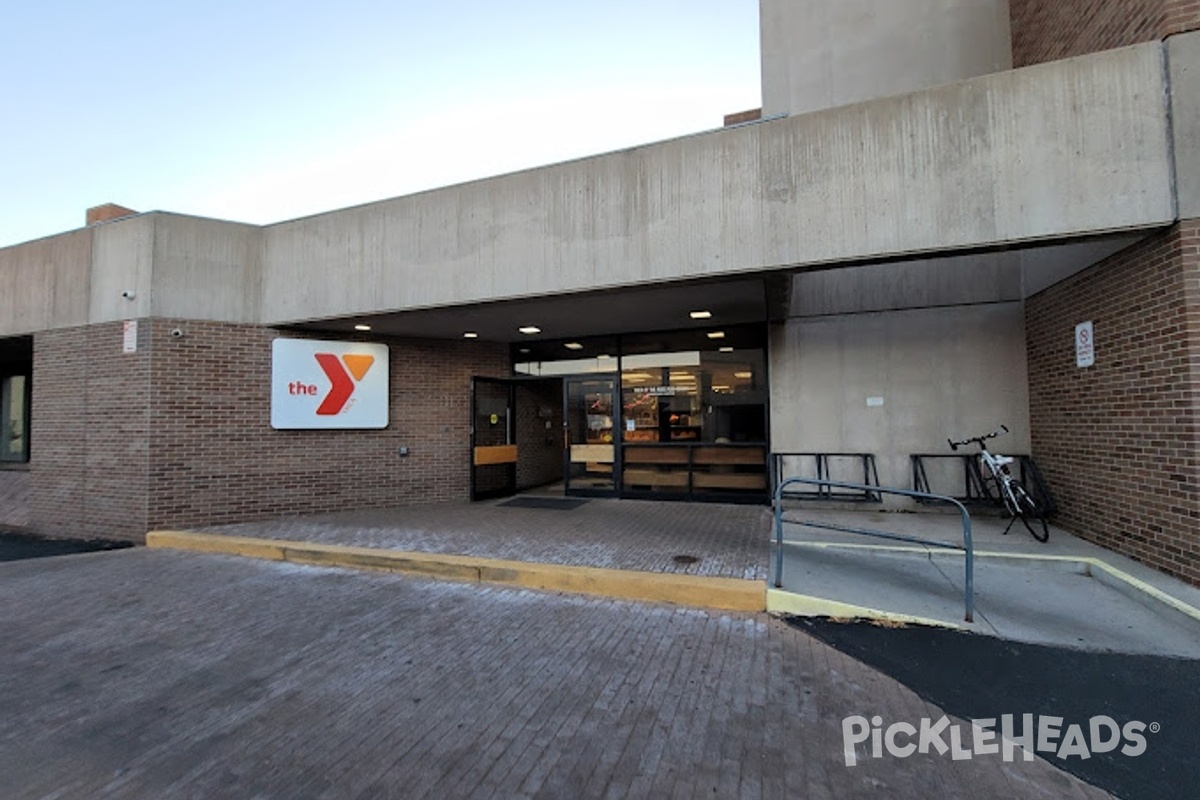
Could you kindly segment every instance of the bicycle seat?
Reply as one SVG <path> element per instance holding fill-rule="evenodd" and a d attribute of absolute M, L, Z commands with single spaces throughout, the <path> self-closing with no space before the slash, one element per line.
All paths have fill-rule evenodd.
<path fill-rule="evenodd" d="M 1006 465 L 1011 464 L 1016 460 L 1012 457 L 1000 455 L 994 455 L 993 457 L 998 465 Z"/>

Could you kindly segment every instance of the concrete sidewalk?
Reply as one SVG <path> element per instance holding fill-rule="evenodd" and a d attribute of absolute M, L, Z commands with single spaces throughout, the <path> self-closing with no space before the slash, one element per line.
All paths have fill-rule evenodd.
<path fill-rule="evenodd" d="M 711 611 L 209 555 L 138 549 L 0 564 L 0 689 L 6 705 L 0 720 L 0 792 L 7 800 L 255 797 L 297 800 L 372 798 L 869 798 L 1105 798 L 1110 796 L 1041 760 L 1005 762 L 999 755 L 954 761 L 949 753 L 873 758 L 860 746 L 856 766 L 846 766 L 841 720 L 860 713 L 916 723 L 943 713 L 896 681 L 768 615 Z"/>
<path fill-rule="evenodd" d="M 962 553 L 797 525 L 799 520 L 872 529 L 949 542 L 961 542 L 963 528 L 958 514 L 831 511 L 810 507 L 787 511 L 784 532 L 783 592 L 769 591 L 768 606 L 773 610 L 804 615 L 887 618 L 950 626 L 1015 640 L 1079 648 L 1200 658 L 1200 589 L 1052 527 L 1048 543 L 1039 543 L 1017 526 L 1003 536 L 1007 520 L 979 514 L 972 517 L 975 558 L 975 620 L 964 622 L 965 559 Z"/>

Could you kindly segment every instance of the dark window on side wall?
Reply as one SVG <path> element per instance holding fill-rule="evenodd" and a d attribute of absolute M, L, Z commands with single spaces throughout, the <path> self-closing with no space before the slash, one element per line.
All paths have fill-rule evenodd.
<path fill-rule="evenodd" d="M 9 375 L 0 379 L 0 462 L 11 463 L 25 463 L 29 461 L 30 393 L 30 381 L 27 375 Z"/>

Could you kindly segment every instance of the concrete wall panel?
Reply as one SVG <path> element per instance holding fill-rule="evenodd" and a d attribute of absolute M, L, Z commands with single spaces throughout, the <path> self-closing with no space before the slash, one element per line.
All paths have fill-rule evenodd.
<path fill-rule="evenodd" d="M 1174 140 L 1174 153 L 1180 219 L 1200 218 L 1200 31 L 1173 37 L 1167 42 L 1170 71 L 1172 125 Z"/>
<path fill-rule="evenodd" d="M 152 308 L 154 316 L 237 322 L 255 322 L 258 316 L 260 295 L 261 227 L 165 214 L 155 214 Z"/>
<path fill-rule="evenodd" d="M 90 230 L 80 230 L 0 250 L 0 336 L 30 333 L 51 328 L 84 324 L 87 320 L 89 299 L 89 272 L 92 254 L 92 235 Z"/>
<path fill-rule="evenodd" d="M 782 113 L 798 114 L 922 89 L 1008 69 L 1012 65 L 1008 0 L 760 0 L 761 51 L 764 117 Z"/>
<path fill-rule="evenodd" d="M 689 137 L 276 225 L 264 232 L 263 321 L 270 323 L 367 311 L 404 309 L 736 274 L 766 268 L 825 264 L 960 249 L 1166 224 L 1174 217 L 1161 46 L 1152 44 L 970 80 L 915 94 Z"/>
<path fill-rule="evenodd" d="M 916 453 L 950 453 L 945 440 L 991 431 L 1003 423 L 1013 432 L 996 446 L 1000 452 L 1029 453 L 1030 442 L 1026 360 L 1022 309 L 1019 303 L 998 304 L 864 314 L 790 321 L 774 330 L 771 345 L 772 448 L 777 452 L 858 452 L 875 453 L 882 485 L 911 489 L 910 455 Z"/>
<path fill-rule="evenodd" d="M 155 215 L 143 214 L 91 227 L 93 241 L 88 322 L 97 323 L 139 318 L 149 316 L 152 308 L 152 274 L 155 220 Z M 122 296 L 127 290 L 135 293 L 132 300 Z"/>

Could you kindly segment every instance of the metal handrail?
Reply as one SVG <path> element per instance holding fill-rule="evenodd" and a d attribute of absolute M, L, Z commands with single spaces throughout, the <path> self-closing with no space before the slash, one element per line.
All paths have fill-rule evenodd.
<path fill-rule="evenodd" d="M 776 553 L 775 588 L 782 588 L 783 557 L 783 488 L 795 483 L 863 491 L 870 491 L 948 503 L 957 507 L 960 511 L 963 527 L 963 541 L 961 545 L 945 542 L 918 538 L 891 532 L 829 524 L 808 520 L 787 520 L 792 523 L 808 527 L 852 533 L 948 549 L 963 550 L 965 554 L 965 621 L 973 623 L 973 548 L 970 516 L 965 506 L 955 498 L 923 492 L 799 477 L 794 477 L 780 481 L 774 492 L 774 504 Z"/>

